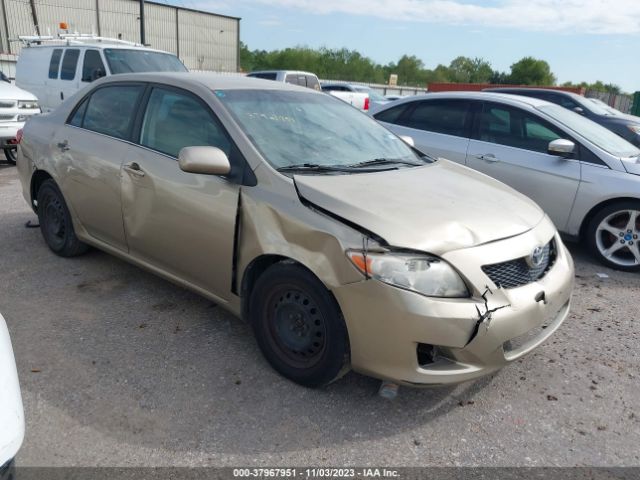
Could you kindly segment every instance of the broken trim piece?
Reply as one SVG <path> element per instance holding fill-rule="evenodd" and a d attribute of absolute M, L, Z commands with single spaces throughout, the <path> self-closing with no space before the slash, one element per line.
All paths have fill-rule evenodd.
<path fill-rule="evenodd" d="M 487 294 L 493 294 L 493 291 L 487 286 L 485 286 L 486 290 L 484 292 L 481 297 L 484 301 L 485 312 L 483 314 L 480 310 L 477 305 L 475 307 L 479 317 L 475 324 L 471 335 L 468 341 L 465 345 L 465 347 L 469 345 L 475 338 L 479 332 L 480 325 L 485 322 L 486 322 L 488 328 L 492 318 L 492 314 L 499 310 L 512 306 L 509 304 L 505 305 L 491 309 L 489 309 L 488 304 Z"/>

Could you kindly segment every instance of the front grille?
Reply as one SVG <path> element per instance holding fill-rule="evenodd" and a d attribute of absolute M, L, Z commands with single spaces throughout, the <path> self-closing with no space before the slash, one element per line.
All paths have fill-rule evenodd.
<path fill-rule="evenodd" d="M 0 112 L 0 120 L 11 120 L 16 116 L 13 114 L 1 114 Z"/>
<path fill-rule="evenodd" d="M 16 102 L 14 101 L 4 100 L 0 100 L 0 108 L 14 108 L 16 104 Z"/>
<path fill-rule="evenodd" d="M 527 257 L 517 259 L 505 262 L 483 266 L 481 270 L 500 288 L 511 289 L 532 283 L 542 278 L 555 263 L 557 255 L 555 243 L 553 240 L 542 248 L 540 264 L 536 266 L 531 265 Z"/>

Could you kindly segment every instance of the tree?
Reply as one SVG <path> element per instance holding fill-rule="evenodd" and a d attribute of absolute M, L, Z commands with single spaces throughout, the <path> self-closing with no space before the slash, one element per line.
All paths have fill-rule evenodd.
<path fill-rule="evenodd" d="M 511 65 L 511 73 L 509 79 L 510 83 L 528 85 L 553 85 L 556 79 L 550 69 L 549 65 L 546 61 L 533 58 L 534 57 L 525 57 Z"/>
<path fill-rule="evenodd" d="M 485 83 L 489 82 L 493 74 L 493 72 L 490 63 L 480 58 L 472 58 L 461 56 L 459 56 L 450 63 L 449 68 L 449 76 L 452 82 L 467 83 Z"/>

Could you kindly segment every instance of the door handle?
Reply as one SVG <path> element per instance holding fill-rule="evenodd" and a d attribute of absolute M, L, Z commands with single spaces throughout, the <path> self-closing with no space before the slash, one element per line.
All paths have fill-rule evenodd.
<path fill-rule="evenodd" d="M 476 158 L 483 160 L 490 163 L 494 163 L 499 161 L 497 157 L 493 154 L 488 153 L 490 154 L 484 154 L 476 155 Z"/>
<path fill-rule="evenodd" d="M 67 140 L 64 140 L 64 141 L 57 143 L 57 147 L 61 150 L 64 151 L 68 151 L 70 148 L 69 144 Z"/>
<path fill-rule="evenodd" d="M 124 165 L 123 168 L 125 170 L 129 173 L 135 176 L 140 177 L 144 177 L 145 175 L 144 171 L 143 171 L 138 163 L 134 162 L 132 162 L 132 163 Z"/>

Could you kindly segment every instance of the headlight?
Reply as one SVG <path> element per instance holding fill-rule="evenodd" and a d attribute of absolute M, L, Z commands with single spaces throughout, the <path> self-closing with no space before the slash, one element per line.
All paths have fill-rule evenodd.
<path fill-rule="evenodd" d="M 632 125 L 627 125 L 627 128 L 636 134 L 640 135 L 640 124 L 630 124 Z"/>
<path fill-rule="evenodd" d="M 39 109 L 39 106 L 37 100 L 21 100 L 19 101 L 18 102 L 18 108 L 21 109 Z"/>
<path fill-rule="evenodd" d="M 427 296 L 438 297 L 458 298 L 469 297 L 469 292 L 465 284 L 457 272 L 445 261 L 436 257 L 422 254 L 398 253 L 375 253 L 369 252 L 365 255 L 362 251 L 350 250 L 346 254 L 351 261 L 365 276 L 369 276 L 382 282 Z"/>

